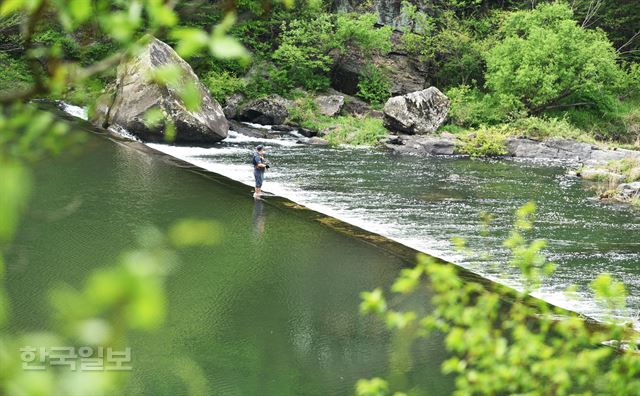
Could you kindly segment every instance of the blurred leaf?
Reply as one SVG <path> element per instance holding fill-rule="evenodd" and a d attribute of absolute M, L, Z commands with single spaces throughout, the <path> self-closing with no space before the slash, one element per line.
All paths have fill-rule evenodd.
<path fill-rule="evenodd" d="M 17 228 L 21 215 L 26 207 L 31 188 L 31 176 L 28 170 L 24 167 L 16 163 L 8 162 L 10 163 L 0 163 L 0 247 L 4 244 L 8 243 L 13 237 Z"/>
<path fill-rule="evenodd" d="M 218 222 L 212 220 L 190 219 L 183 219 L 172 226 L 169 230 L 168 235 L 172 245 L 180 248 L 194 246 L 211 246 L 219 243 L 222 235 L 222 229 Z"/>
<path fill-rule="evenodd" d="M 70 10 L 71 14 L 77 23 L 80 24 L 88 19 L 93 13 L 92 0 L 70 0 L 68 8 Z"/>
<path fill-rule="evenodd" d="M 250 54 L 247 50 L 236 38 L 228 36 L 213 36 L 209 44 L 212 55 L 220 59 L 250 58 Z"/>
<path fill-rule="evenodd" d="M 205 32 L 200 29 L 194 28 L 181 28 L 172 30 L 171 37 L 177 41 L 177 46 L 176 51 L 182 58 L 188 58 L 196 54 L 208 45 L 209 37 Z"/>
<path fill-rule="evenodd" d="M 199 111 L 201 107 L 202 97 L 200 90 L 196 82 L 192 80 L 190 80 L 181 87 L 180 92 L 180 96 L 185 106 L 188 111 L 195 112 Z"/>

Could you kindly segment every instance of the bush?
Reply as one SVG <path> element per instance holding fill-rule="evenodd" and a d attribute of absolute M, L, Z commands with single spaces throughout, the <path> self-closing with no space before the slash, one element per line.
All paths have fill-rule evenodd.
<path fill-rule="evenodd" d="M 28 66 L 24 60 L 20 58 L 14 58 L 4 52 L 0 52 L 0 69 L 3 71 L 0 74 L 0 92 L 18 89 L 31 83 L 33 80 L 30 74 Z"/>
<path fill-rule="evenodd" d="M 205 86 L 207 87 L 212 97 L 222 104 L 226 103 L 226 98 L 234 93 L 242 91 L 245 88 L 246 84 L 244 80 L 237 77 L 228 71 L 218 72 L 213 72 L 213 71 L 205 76 L 204 81 Z"/>
<path fill-rule="evenodd" d="M 509 124 L 509 128 L 514 135 L 535 140 L 542 140 L 553 137 L 558 137 L 583 141 L 593 141 L 593 138 L 587 135 L 581 130 L 577 128 L 565 119 L 551 118 L 528 117 L 516 120 Z"/>
<path fill-rule="evenodd" d="M 329 14 L 321 13 L 312 18 L 294 19 L 283 23 L 281 27 L 280 44 L 271 57 L 278 70 L 285 74 L 289 82 L 285 85 L 292 86 L 299 86 L 311 91 L 319 91 L 328 88 L 330 83 L 329 74 L 333 60 L 329 53 L 336 50 L 342 52 L 350 50 L 358 50 L 365 56 L 369 56 L 374 53 L 387 53 L 391 47 L 390 36 L 392 30 L 388 27 L 375 29 L 376 16 L 372 14 L 359 15 L 355 14 L 339 14 L 335 19 Z"/>
<path fill-rule="evenodd" d="M 485 126 L 473 131 L 465 136 L 461 136 L 458 145 L 458 150 L 462 153 L 467 154 L 473 158 L 482 157 L 500 156 L 507 154 L 506 145 L 506 137 L 508 133 L 508 129 L 506 126 L 489 128 Z"/>
<path fill-rule="evenodd" d="M 317 107 L 312 97 L 308 96 L 304 96 L 297 99 L 294 106 L 289 111 L 289 121 L 302 127 L 318 131 L 328 131 L 327 135 L 323 137 L 332 145 L 344 144 L 370 146 L 375 145 L 383 138 L 389 134 L 384 126 L 381 119 L 369 117 L 349 116 L 330 117 L 317 114 Z"/>
<path fill-rule="evenodd" d="M 483 93 L 477 89 L 464 85 L 447 90 L 446 93 L 450 100 L 450 110 L 449 114 L 450 122 L 458 126 L 475 127 L 486 124 L 490 125 L 504 122 L 511 118 L 516 118 L 521 115 L 517 103 L 502 103 L 498 100 L 497 96 Z"/>
<path fill-rule="evenodd" d="M 327 128 L 331 131 L 324 137 L 331 145 L 346 144 L 360 146 L 372 146 L 378 144 L 380 140 L 387 136 L 388 132 L 381 119 L 366 116 L 362 117 L 352 116 L 342 116 L 332 119 L 327 122 Z"/>
<path fill-rule="evenodd" d="M 366 68 L 363 76 L 358 83 L 358 91 L 357 96 L 374 105 L 381 105 L 385 103 L 390 96 L 389 90 L 391 86 L 390 80 L 387 74 L 386 70 L 371 65 Z"/>
<path fill-rule="evenodd" d="M 519 11 L 508 14 L 501 25 L 499 32 L 501 39 L 486 55 L 487 71 L 485 75 L 487 87 L 496 94 L 521 103 L 531 114 L 538 114 L 553 108 L 586 105 L 595 110 L 604 111 L 610 107 L 625 79 L 624 73 L 618 64 L 616 52 L 603 31 L 584 29 L 575 22 L 571 8 L 563 3 L 541 4 L 533 11 Z"/>

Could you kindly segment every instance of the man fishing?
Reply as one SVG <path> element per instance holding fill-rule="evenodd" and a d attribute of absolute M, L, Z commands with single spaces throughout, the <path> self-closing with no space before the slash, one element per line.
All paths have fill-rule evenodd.
<path fill-rule="evenodd" d="M 255 186 L 255 190 L 254 197 L 259 198 L 262 193 L 261 189 L 262 187 L 264 176 L 265 171 L 269 166 L 266 161 L 264 156 L 265 150 L 263 145 L 258 145 L 255 152 L 254 152 L 252 161 L 254 168 Z"/>

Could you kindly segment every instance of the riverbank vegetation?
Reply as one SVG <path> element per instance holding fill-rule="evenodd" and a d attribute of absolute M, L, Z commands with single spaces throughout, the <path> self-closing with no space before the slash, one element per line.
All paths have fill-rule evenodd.
<path fill-rule="evenodd" d="M 518 210 L 513 231 L 504 243 L 509 252 L 510 262 L 522 275 L 523 283 L 520 291 L 498 286 L 488 287 L 478 282 L 463 280 L 457 268 L 421 255 L 415 268 L 404 269 L 393 285 L 388 296 L 380 289 L 362 293 L 361 313 L 378 316 L 398 336 L 420 343 L 423 338 L 435 332 L 443 335 L 450 358 L 443 363 L 442 372 L 455 377 L 456 394 L 482 394 L 587 395 L 593 394 L 628 395 L 640 392 L 640 356 L 635 342 L 628 342 L 636 334 L 628 324 L 615 324 L 615 316 L 624 309 L 627 295 L 624 285 L 607 273 L 596 276 L 590 286 L 596 300 L 609 315 L 610 324 L 596 324 L 531 297 L 531 293 L 541 285 L 544 278 L 553 272 L 554 267 L 543 255 L 545 240 L 531 239 L 536 205 L 529 203 Z M 355 392 L 360 396 L 411 394 L 411 389 L 404 389 L 402 382 L 377 377 L 359 381 Z M 418 312 L 397 310 L 394 301 L 413 295 L 424 295 L 425 283 L 433 297 L 434 312 L 427 315 Z M 456 240 L 461 253 L 465 253 L 464 240 Z M 483 236 L 490 237 L 488 221 L 483 228 L 488 232 Z M 575 293 L 576 288 L 568 288 L 567 293 Z M 407 349 L 412 348 L 411 343 L 405 343 Z"/>
<path fill-rule="evenodd" d="M 420 73 L 426 84 L 437 86 L 450 97 L 452 104 L 446 130 L 452 132 L 489 128 L 494 134 L 504 130 L 527 136 L 532 129 L 545 131 L 534 138 L 565 137 L 587 139 L 637 146 L 640 134 L 640 40 L 637 28 L 640 24 L 640 6 L 630 1 L 542 1 L 532 9 L 530 1 L 518 0 L 497 3 L 488 1 L 443 1 L 419 7 L 406 0 L 392 26 L 378 24 L 382 16 L 375 13 L 375 4 L 357 1 L 341 8 L 340 2 L 318 1 L 302 4 L 266 4 L 250 0 L 235 4 L 235 23 L 224 22 L 227 33 L 249 51 L 234 47 L 234 53 L 252 56 L 214 58 L 180 45 L 185 36 L 203 41 L 195 29 L 210 30 L 221 23 L 225 14 L 223 4 L 218 2 L 183 2 L 175 9 L 181 25 L 174 34 L 158 31 L 160 38 L 176 46 L 216 99 L 223 103 L 233 94 L 242 94 L 245 101 L 274 94 L 293 99 L 302 89 L 309 98 L 332 87 L 360 98 L 374 108 L 380 108 L 390 96 L 394 79 L 401 73 Z M 0 64 L 5 72 L 0 75 L 0 91 L 32 83 L 33 70 L 51 79 L 46 67 L 53 62 L 74 62 L 86 66 L 107 58 L 118 50 L 120 38 L 95 34 L 104 22 L 88 15 L 70 32 L 62 19 L 46 18 L 30 38 L 34 48 L 51 48 L 55 56 L 29 58 L 21 39 L 19 14 L 6 14 L 0 20 Z M 83 88 L 68 84 L 52 95 L 85 105 L 113 78 L 113 69 L 105 69 Z M 400 70 L 398 64 L 388 64 L 390 52 L 420 64 L 421 70 Z M 333 124 L 359 124 L 351 114 L 342 114 Z M 129 37 L 135 36 L 124 16 L 122 23 Z M 342 64 L 351 74 L 345 77 L 336 69 Z M 362 128 L 370 129 L 374 122 L 366 120 Z M 350 12 L 335 11 L 346 7 Z M 193 48 L 203 48 L 202 42 Z M 381 135 L 361 132 L 368 136 Z"/>

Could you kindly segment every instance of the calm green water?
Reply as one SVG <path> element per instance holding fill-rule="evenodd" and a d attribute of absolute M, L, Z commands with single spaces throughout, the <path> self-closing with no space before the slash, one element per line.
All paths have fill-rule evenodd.
<path fill-rule="evenodd" d="M 357 379 L 378 376 L 389 378 L 402 389 L 414 389 L 415 394 L 449 394 L 453 381 L 438 372 L 445 354 L 440 340 L 435 338 L 410 348 L 402 338 L 392 338 L 379 321 L 358 315 L 359 293 L 379 286 L 388 287 L 403 264 L 398 258 L 362 242 L 337 233 L 288 210 L 265 203 L 255 203 L 246 187 L 228 185 L 177 166 L 160 154 L 149 154 L 93 135 L 83 151 L 76 155 L 48 160 L 35 168 L 36 186 L 29 211 L 8 259 L 8 287 L 13 310 L 12 325 L 15 331 L 34 331 L 51 328 L 46 290 L 62 281 L 78 287 L 91 270 L 112 264 L 120 251 L 133 247 L 140 228 L 150 224 L 164 228 L 182 217 L 202 217 L 218 219 L 224 230 L 224 242 L 215 247 L 192 249 L 181 253 L 181 266 L 168 282 L 168 317 L 164 326 L 154 333 L 133 333 L 130 339 L 134 366 L 127 394 L 178 395 L 187 393 L 179 374 L 182 368 L 199 367 L 199 371 L 209 394 L 232 395 L 329 395 L 352 394 Z M 401 352 L 390 355 L 391 348 Z"/>

